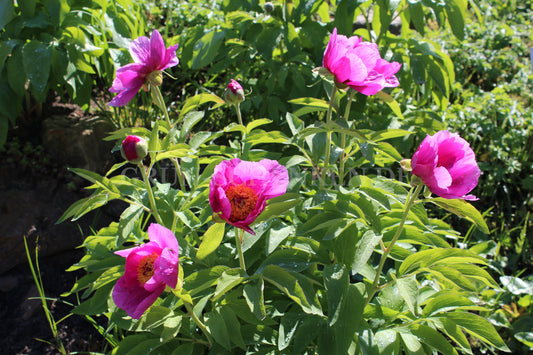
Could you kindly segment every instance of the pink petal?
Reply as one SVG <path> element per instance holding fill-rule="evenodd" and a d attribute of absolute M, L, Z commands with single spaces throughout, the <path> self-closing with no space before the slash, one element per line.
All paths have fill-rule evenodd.
<path fill-rule="evenodd" d="M 369 71 L 375 67 L 377 62 L 381 59 L 377 46 L 377 44 L 368 42 L 362 42 L 356 46 L 351 52 L 361 60 L 364 65 Z"/>
<path fill-rule="evenodd" d="M 154 30 L 151 35 L 150 40 L 150 60 L 148 65 L 151 70 L 157 70 L 161 68 L 161 64 L 165 57 L 166 51 L 165 45 L 163 40 L 160 34 L 157 30 Z"/>
<path fill-rule="evenodd" d="M 150 58 L 150 39 L 144 36 L 142 36 L 137 38 L 130 43 L 130 47 L 129 51 L 135 63 L 139 63 L 145 65 L 149 62 Z"/>
<path fill-rule="evenodd" d="M 179 247 L 177 239 L 172 231 L 165 227 L 156 223 L 152 223 L 148 228 L 148 232 L 150 241 L 157 243 L 161 249 L 168 248 L 176 252 L 179 252 Z"/>
<path fill-rule="evenodd" d="M 170 46 L 165 52 L 165 56 L 160 66 L 159 70 L 163 70 L 176 65 L 179 63 L 179 59 L 176 56 L 176 52 L 178 47 L 177 43 L 176 45 Z"/>
<path fill-rule="evenodd" d="M 439 188 L 444 189 L 449 187 L 452 183 L 452 178 L 450 174 L 446 168 L 444 167 L 438 167 L 433 170 L 433 171 L 437 185 Z"/>
<path fill-rule="evenodd" d="M 177 284 L 179 265 L 179 256 L 177 250 L 173 250 L 166 248 L 168 249 L 164 249 L 158 261 L 159 263 L 158 267 L 154 276 L 157 275 L 159 279 L 171 288 L 175 288 Z"/>
<path fill-rule="evenodd" d="M 287 169 L 282 165 L 281 165 L 275 160 L 264 159 L 259 162 L 260 166 L 261 165 L 266 168 L 266 169 L 270 175 L 268 178 L 268 183 L 266 188 L 263 193 L 266 199 L 270 199 L 285 194 L 289 183 L 289 177 Z"/>
<path fill-rule="evenodd" d="M 123 275 L 117 282 L 112 293 L 113 300 L 118 307 L 126 311 L 129 316 L 135 319 L 139 319 L 142 315 L 155 301 L 163 291 L 165 288 L 165 284 L 161 285 L 152 292 L 146 291 L 142 286 L 136 285 L 132 285 L 126 282 Z"/>
<path fill-rule="evenodd" d="M 110 106 L 116 107 L 123 106 L 130 102 L 133 98 L 137 94 L 141 87 L 138 88 L 129 90 L 125 90 L 120 93 L 111 100 L 108 104 Z"/>

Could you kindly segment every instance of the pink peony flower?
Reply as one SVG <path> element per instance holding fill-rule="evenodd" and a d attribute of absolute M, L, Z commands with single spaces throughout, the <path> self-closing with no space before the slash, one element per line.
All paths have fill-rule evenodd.
<path fill-rule="evenodd" d="M 365 95 L 374 95 L 385 87 L 395 87 L 400 84 L 394 74 L 401 68 L 401 64 L 394 62 L 390 63 L 381 58 L 376 43 L 363 42 L 361 38 L 355 36 L 348 38 L 342 35 L 337 35 L 337 29 L 335 28 L 332 33 L 324 54 L 323 61 L 323 66 L 331 72 L 335 78 L 336 84 L 342 86 L 346 85 Z"/>
<path fill-rule="evenodd" d="M 245 97 L 244 92 L 242 87 L 238 82 L 233 79 L 231 79 L 229 84 L 227 86 L 225 92 L 225 99 L 227 103 L 231 104 L 236 105 L 245 100 Z"/>
<path fill-rule="evenodd" d="M 228 223 L 244 230 L 251 234 L 255 234 L 249 227 L 264 209 L 267 200 L 285 194 L 289 181 L 288 172 L 286 168 L 274 160 L 264 159 L 258 162 L 242 161 L 236 158 L 231 160 L 222 162 L 215 167 L 213 177 L 210 183 L 210 190 L 209 201 L 213 211 Z"/>
<path fill-rule="evenodd" d="M 461 198 L 467 200 L 478 200 L 474 195 L 467 195 L 477 184 L 481 172 L 476 162 L 475 155 L 468 143 L 458 135 L 444 130 L 438 132 L 432 136 L 427 135 L 418 148 L 411 159 L 412 173 L 421 178 L 423 182 L 429 189 L 433 193 L 444 198 L 451 199 Z"/>
<path fill-rule="evenodd" d="M 125 274 L 119 278 L 113 290 L 112 296 L 115 303 L 118 307 L 126 311 L 128 315 L 135 319 L 139 319 L 142 315 L 155 301 L 167 286 L 175 288 L 177 284 L 179 264 L 179 246 L 176 238 L 170 230 L 158 224 L 151 224 L 148 229 L 149 242 L 140 246 L 114 252 L 116 254 L 126 258 Z"/>
<path fill-rule="evenodd" d="M 170 46 L 167 50 L 159 32 L 155 29 L 149 38 L 142 36 L 135 39 L 130 45 L 130 53 L 135 63 L 128 64 L 118 69 L 112 86 L 108 91 L 119 94 L 108 104 L 111 106 L 124 106 L 130 101 L 145 84 L 149 82 L 156 85 L 161 83 L 161 71 L 176 65 L 180 62 L 176 56 L 176 50 L 179 45 Z"/>
<path fill-rule="evenodd" d="M 124 158 L 130 162 L 137 163 L 141 161 L 146 156 L 148 151 L 147 142 L 142 138 L 137 136 L 129 135 L 123 141 L 121 147 L 121 153 Z"/>

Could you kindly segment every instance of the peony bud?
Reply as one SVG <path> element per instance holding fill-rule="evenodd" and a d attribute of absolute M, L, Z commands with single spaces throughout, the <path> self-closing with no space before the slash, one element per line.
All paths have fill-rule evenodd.
<path fill-rule="evenodd" d="M 155 86 L 159 86 L 162 84 L 163 78 L 162 72 L 159 70 L 155 70 L 147 75 L 146 80 L 148 82 L 152 85 Z"/>
<path fill-rule="evenodd" d="M 236 105 L 245 100 L 245 97 L 244 92 L 242 87 L 238 82 L 233 79 L 232 78 L 230 82 L 227 86 L 224 94 L 226 102 L 229 104 Z"/>
<path fill-rule="evenodd" d="M 129 135 L 122 143 L 121 149 L 121 153 L 122 157 L 132 163 L 137 163 L 141 162 L 148 152 L 148 148 L 147 143 L 144 139 L 137 136 Z"/>

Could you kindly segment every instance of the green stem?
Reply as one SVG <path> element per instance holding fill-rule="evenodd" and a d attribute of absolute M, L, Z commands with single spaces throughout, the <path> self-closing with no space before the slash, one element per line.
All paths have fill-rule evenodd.
<path fill-rule="evenodd" d="M 162 111 L 169 126 L 170 129 L 172 126 L 164 100 L 160 90 L 158 86 L 154 85 L 150 85 L 152 91 L 154 95 L 154 101 L 156 105 Z"/>
<path fill-rule="evenodd" d="M 139 163 L 138 165 L 141 171 L 142 176 L 146 186 L 152 211 L 151 211 L 154 216 L 156 220 L 159 224 L 163 225 L 161 218 L 159 214 L 156 206 L 155 199 L 151 186 L 147 173 L 146 169 L 142 163 Z"/>
<path fill-rule="evenodd" d="M 246 270 L 244 258 L 242 248 L 242 243 L 244 234 L 244 230 L 241 230 L 240 237 L 239 236 L 238 229 L 239 228 L 235 227 L 235 240 L 238 253 L 239 261 L 241 269 L 246 272 Z"/>
<path fill-rule="evenodd" d="M 202 331 L 208 340 L 210 347 L 213 343 L 213 340 L 207 328 L 202 321 L 198 318 L 194 312 L 194 311 L 190 304 L 186 302 L 184 302 L 184 304 L 188 312 L 195 323 Z"/>
<path fill-rule="evenodd" d="M 326 142 L 326 149 L 325 156 L 324 165 L 321 178 L 321 183 L 323 187 L 325 182 L 327 171 L 329 168 L 329 163 L 331 151 L 331 144 L 332 132 L 328 129 L 327 133 Z M 329 124 L 331 122 L 333 105 L 336 92 L 337 88 L 334 85 L 333 88 L 328 109 L 327 114 L 326 120 L 326 124 Z"/>
<path fill-rule="evenodd" d="M 183 173 L 182 173 L 180 165 L 177 158 L 170 159 L 174 165 L 180 186 L 180 188 L 183 192 L 185 189 L 185 183 Z"/>
<path fill-rule="evenodd" d="M 342 151 L 341 155 L 339 173 L 339 184 L 342 186 L 344 180 L 345 160 L 346 159 L 344 149 L 345 151 L 346 145 L 346 135 L 343 131 L 343 133 L 341 133 L 341 147 Z M 345 120 L 348 121 L 352 101 L 354 96 L 356 92 L 355 90 L 351 89 L 346 106 L 344 117 Z M 355 126 L 355 121 L 354 123 L 354 128 Z"/>
<path fill-rule="evenodd" d="M 243 126 L 244 126 L 243 123 L 242 117 L 240 109 L 240 104 L 236 104 L 238 105 L 235 105 L 237 115 L 239 124 Z"/>
<path fill-rule="evenodd" d="M 410 210 L 418 196 L 424 184 L 418 184 L 410 190 L 406 199 L 405 208 L 399 225 L 391 241 L 387 247 L 383 249 L 383 253 L 381 256 L 380 262 L 377 269 L 375 277 L 367 298 L 365 306 L 370 302 L 379 288 L 379 280 L 386 260 L 392 249 L 392 248 L 399 238 L 403 229 L 406 220 Z"/>
<path fill-rule="evenodd" d="M 240 108 L 240 103 L 238 103 L 235 107 L 239 124 L 244 127 L 242 116 Z M 241 146 L 241 154 L 244 155 L 246 134 L 244 131 L 242 134 L 242 140 L 240 144 Z M 242 158 L 247 158 L 245 157 L 244 157 Z"/>

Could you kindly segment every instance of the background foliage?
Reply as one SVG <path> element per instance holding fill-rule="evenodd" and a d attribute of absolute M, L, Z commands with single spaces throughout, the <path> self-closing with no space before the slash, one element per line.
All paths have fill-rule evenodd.
<path fill-rule="evenodd" d="M 531 151 L 532 147 L 531 72 L 527 49 L 531 44 L 531 1 L 319 1 L 274 2 L 270 9 L 261 1 L 226 0 L 219 2 L 189 1 L 60 1 L 58 7 L 45 0 L 35 0 L 16 5 L 8 0 L 0 16 L 0 87 L 5 94 L 0 100 L 0 145 L 6 140 L 8 126 L 26 121 L 47 99 L 51 91 L 88 109 L 92 94 L 105 92 L 112 82 L 115 68 L 130 61 L 127 49 L 130 40 L 158 28 L 170 44 L 179 43 L 180 67 L 172 71 L 175 81 L 165 77 L 163 89 L 173 119 L 182 123 L 175 129 L 155 124 L 148 96 L 142 96 L 126 108 L 104 114 L 119 128 L 144 125 L 111 133 L 109 140 L 120 141 L 130 132 L 149 139 L 152 153 L 150 159 L 161 178 L 166 158 L 180 159 L 186 183 L 178 186 L 156 182 L 155 191 L 162 219 L 176 232 L 182 249 L 183 290 L 159 300 L 138 323 L 123 317 L 108 298 L 115 281 L 122 273 L 123 259 L 111 253 L 123 244 L 143 242 L 148 218 L 142 208 L 149 205 L 146 190 L 137 180 L 110 172 L 106 178 L 84 170 L 75 172 L 92 182 L 93 195 L 73 205 L 61 219 L 75 219 L 115 198 L 130 203 L 118 222 L 89 236 L 84 243 L 88 255 L 70 269 L 84 268 L 88 273 L 70 291 L 80 293 L 82 302 L 73 313 L 107 316 L 109 323 L 102 333 L 116 353 L 154 348 L 153 353 L 198 352 L 205 348 L 201 342 L 183 343 L 181 338 L 202 338 L 183 306 L 190 301 L 197 316 L 202 317 L 217 343 L 211 353 L 247 348 L 257 353 L 282 352 L 300 353 L 336 349 L 340 353 L 364 349 L 370 353 L 468 352 L 506 350 L 524 352 L 533 347 L 531 244 Z M 384 58 L 401 62 L 400 88 L 378 97 L 355 96 L 349 112 L 345 114 L 347 97 L 338 96 L 335 144 L 339 147 L 343 128 L 355 130 L 347 139 L 346 171 L 392 167 L 409 154 L 425 135 L 446 128 L 459 133 L 475 149 L 483 174 L 475 194 L 481 199 L 475 206 L 486 213 L 488 228 L 477 219 L 478 227 L 427 205 L 439 205 L 438 199 L 412 210 L 400 247 L 394 249 L 380 280 L 388 284 L 366 308 L 360 307 L 379 258 L 379 241 L 389 242 L 400 220 L 406 185 L 383 177 L 347 176 L 340 181 L 343 188 L 322 189 L 313 173 L 324 154 L 324 118 L 331 89 L 312 69 L 321 65 L 323 51 L 334 26 L 344 35 L 358 35 L 377 43 Z M 246 236 L 244 248 L 250 274 L 239 271 L 230 229 L 215 231 L 207 201 L 207 185 L 215 164 L 241 153 L 242 144 L 247 147 L 245 159 L 256 160 L 266 157 L 279 160 L 291 170 L 291 192 L 273 202 L 257 225 L 258 238 Z M 240 80 L 248 96 L 242 107 L 247 127 L 235 125 L 236 118 L 217 96 L 232 77 Z M 389 24 L 399 18 L 400 35 L 391 33 Z M 105 103 L 106 94 L 97 94 L 96 102 Z M 506 343 L 502 342 L 491 326 L 496 326 Z M 358 15 L 366 20 L 360 28 L 356 22 Z M 37 60 L 44 64 L 38 69 L 30 64 Z M 336 160 L 342 152 L 335 150 L 331 157 Z"/>

